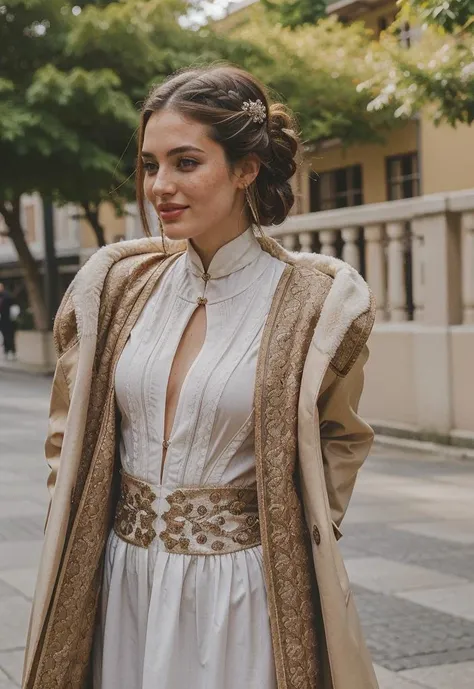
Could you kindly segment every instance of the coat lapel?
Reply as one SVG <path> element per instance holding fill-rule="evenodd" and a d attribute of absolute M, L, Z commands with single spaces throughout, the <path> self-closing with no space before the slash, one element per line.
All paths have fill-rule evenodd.
<path fill-rule="evenodd" d="M 169 264 L 177 258 L 177 254 L 146 271 L 140 262 L 138 275 L 134 275 L 131 266 L 122 265 L 121 269 L 130 275 L 131 287 L 124 292 L 124 276 L 115 274 L 106 286 L 99 321 L 101 325 L 96 349 L 86 427 L 79 468 L 73 494 L 66 545 L 50 606 L 25 689 L 51 689 L 59 687 L 82 689 L 86 687 L 96 614 L 101 585 L 103 552 L 110 527 L 113 508 L 113 482 L 116 451 L 116 423 L 114 388 L 115 367 L 128 337 L 155 285 Z"/>
<path fill-rule="evenodd" d="M 298 404 L 304 363 L 327 292 L 325 281 L 315 281 L 312 272 L 307 269 L 287 267 L 280 280 L 265 327 L 259 353 L 255 393 L 255 444 L 258 494 L 265 576 L 278 684 L 278 689 L 320 689 L 322 685 L 318 631 L 318 608 L 308 535 L 305 523 L 297 479 Z"/>

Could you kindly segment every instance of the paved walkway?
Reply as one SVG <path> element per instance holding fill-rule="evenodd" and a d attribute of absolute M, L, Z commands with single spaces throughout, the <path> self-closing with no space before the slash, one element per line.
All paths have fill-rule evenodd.
<path fill-rule="evenodd" d="M 375 451 L 362 470 L 350 509 L 343 527 L 342 548 L 382 689 L 473 689 L 474 680 L 474 462 L 383 449 Z M 51 379 L 0 370 L 0 689 L 19 687 L 27 622 L 40 550 L 47 499 L 45 484 L 47 470 L 42 458 Z"/>

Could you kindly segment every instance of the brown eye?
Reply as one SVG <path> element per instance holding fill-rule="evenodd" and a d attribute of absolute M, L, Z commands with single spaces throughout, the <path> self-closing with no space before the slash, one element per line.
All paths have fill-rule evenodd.
<path fill-rule="evenodd" d="M 188 158 L 181 158 L 179 162 L 180 166 L 186 169 L 191 169 L 198 165 L 198 161 Z M 183 166 L 183 163 L 187 163 L 185 164 Z"/>

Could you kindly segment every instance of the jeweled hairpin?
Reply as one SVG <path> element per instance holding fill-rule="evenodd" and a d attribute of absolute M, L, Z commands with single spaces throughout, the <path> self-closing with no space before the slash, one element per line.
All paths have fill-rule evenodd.
<path fill-rule="evenodd" d="M 242 110 L 246 112 L 253 121 L 257 123 L 263 123 L 266 119 L 267 111 L 265 106 L 259 98 L 255 101 L 250 100 L 248 101 L 244 101 L 242 106 Z"/>

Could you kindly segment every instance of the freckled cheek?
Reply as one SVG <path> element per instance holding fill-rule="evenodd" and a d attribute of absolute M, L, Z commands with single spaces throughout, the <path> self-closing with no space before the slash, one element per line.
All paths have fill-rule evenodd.
<path fill-rule="evenodd" d="M 204 205 L 208 208 L 215 204 L 218 199 L 222 199 L 227 193 L 222 174 L 206 174 L 198 177 L 194 177 L 187 182 L 186 187 L 186 194 L 190 200 Z"/>

